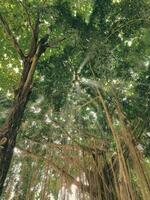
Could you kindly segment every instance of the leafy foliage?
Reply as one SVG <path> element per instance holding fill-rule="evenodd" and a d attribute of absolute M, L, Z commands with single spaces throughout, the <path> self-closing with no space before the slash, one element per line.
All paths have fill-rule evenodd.
<path fill-rule="evenodd" d="M 68 188 L 71 184 L 70 178 L 65 173 L 75 177 L 84 173 L 83 168 L 88 171 L 88 164 L 94 172 L 93 160 L 94 156 L 92 148 L 98 149 L 103 140 L 105 144 L 105 154 L 100 155 L 101 164 L 105 168 L 100 169 L 106 171 L 111 156 L 117 151 L 117 145 L 106 116 L 106 112 L 100 100 L 100 93 L 103 96 L 108 107 L 116 133 L 120 131 L 121 127 L 120 121 L 116 107 L 116 98 L 114 94 L 115 92 L 120 103 L 128 125 L 133 129 L 133 136 L 137 142 L 137 146 L 141 144 L 144 152 L 145 159 L 149 164 L 149 159 L 150 145 L 149 141 L 150 116 L 149 112 L 150 102 L 150 40 L 149 35 L 150 31 L 149 27 L 150 21 L 149 15 L 150 7 L 149 2 L 145 0 L 136 0 L 128 2 L 124 0 L 92 0 L 88 1 L 74 0 L 64 0 L 18 1 L 12 1 L 6 0 L 0 7 L 0 11 L 4 14 L 10 25 L 23 51 L 27 55 L 30 46 L 32 34 L 32 29 L 35 22 L 37 10 L 39 10 L 41 15 L 39 36 L 42 37 L 50 29 L 50 42 L 52 48 L 46 51 L 37 64 L 32 92 L 22 123 L 17 140 L 17 145 L 18 151 L 14 156 L 3 198 L 10 198 L 8 191 L 18 191 L 17 197 L 13 196 L 12 199 L 28 199 L 30 193 L 30 199 L 50 199 L 48 191 L 52 193 L 54 198 L 57 199 L 64 180 L 68 179 Z M 17 87 L 22 72 L 21 62 L 13 48 L 10 44 L 10 40 L 2 30 L 0 30 L 1 49 L 0 54 L 1 58 L 0 63 L 0 95 L 6 99 L 6 102 L 1 101 L 0 112 L 0 122 L 3 122 L 6 117 L 8 107 L 14 96 L 14 91 Z M 130 159 L 126 162 L 131 168 L 132 180 L 137 172 L 132 172 L 133 163 Z M 66 150 L 67 146 L 77 145 L 80 150 Z M 18 167 L 20 171 L 13 175 L 13 169 L 17 169 L 19 162 L 22 167 Z M 142 192 L 137 189 L 136 193 L 140 200 Z M 57 45 L 54 44 L 62 38 L 66 38 Z M 62 171 L 56 166 L 62 166 L 66 171 Z M 14 188 L 9 183 L 12 176 Z M 87 149 L 92 149 L 92 153 L 87 154 Z M 82 167 L 76 165 L 76 158 L 78 163 Z M 53 167 L 49 165 L 54 162 Z M 98 177 L 96 171 L 94 176 Z M 58 175 L 56 171 L 61 171 Z M 6 111 L 5 115 L 1 114 Z M 44 157 L 44 161 L 40 158 Z M 49 179 L 45 178 L 49 175 Z"/>

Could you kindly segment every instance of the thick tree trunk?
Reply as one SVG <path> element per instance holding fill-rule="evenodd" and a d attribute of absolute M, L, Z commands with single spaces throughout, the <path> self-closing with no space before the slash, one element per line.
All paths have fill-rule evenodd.
<path fill-rule="evenodd" d="M 32 87 L 32 81 L 36 65 L 39 58 L 41 54 L 40 45 L 39 45 L 34 56 L 31 59 L 31 56 L 28 56 L 24 62 L 23 66 L 23 70 L 21 79 L 15 99 L 6 122 L 0 131 L 0 195 L 1 195 L 3 188 L 4 183 L 8 172 L 12 157 L 13 153 L 13 150 L 15 146 L 17 133 L 19 128 L 21 124 L 22 119 L 27 102 L 28 102 Z"/>

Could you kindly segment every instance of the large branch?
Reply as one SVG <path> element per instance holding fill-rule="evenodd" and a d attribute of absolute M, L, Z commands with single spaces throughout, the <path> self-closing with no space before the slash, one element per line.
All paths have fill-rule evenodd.
<path fill-rule="evenodd" d="M 19 55 L 22 60 L 24 60 L 25 57 L 16 39 L 9 26 L 7 22 L 3 16 L 2 15 L 1 13 L 0 16 L 0 21 L 6 33 L 9 37 L 10 38 L 13 45 L 15 49 Z"/>

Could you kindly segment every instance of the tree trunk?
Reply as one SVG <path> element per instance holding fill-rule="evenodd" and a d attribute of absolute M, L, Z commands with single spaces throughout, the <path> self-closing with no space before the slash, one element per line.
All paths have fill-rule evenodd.
<path fill-rule="evenodd" d="M 24 112 L 27 102 L 28 102 L 32 87 L 32 81 L 36 65 L 39 58 L 41 54 L 41 47 L 40 44 L 37 48 L 36 52 L 33 57 L 29 56 L 26 58 L 23 64 L 23 70 L 21 80 L 18 88 L 19 88 L 15 97 L 14 102 L 11 109 L 8 117 L 4 125 L 0 131 L 0 194 L 1 196 L 2 192 L 4 184 L 9 168 L 13 154 L 13 150 L 15 146 L 17 133 L 18 133 L 19 126 L 20 127 Z"/>

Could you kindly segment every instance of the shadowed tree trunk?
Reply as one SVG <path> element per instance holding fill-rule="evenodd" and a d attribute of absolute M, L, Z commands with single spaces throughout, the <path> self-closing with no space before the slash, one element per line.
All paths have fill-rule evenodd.
<path fill-rule="evenodd" d="M 38 55 L 35 55 L 34 60 L 34 64 L 33 62 L 29 64 L 28 62 L 25 62 L 24 67 L 24 69 L 29 67 L 31 69 L 22 75 L 24 76 L 22 78 L 24 79 L 23 83 L 21 80 L 20 85 L 12 107 L 9 114 L 8 118 L 4 125 L 0 131 L 0 146 L 1 144 L 0 153 L 0 194 L 1 194 L 3 186 L 10 164 L 16 139 L 18 129 L 19 129 L 24 112 L 27 102 L 28 102 L 32 86 L 32 78 L 34 73 L 33 71 L 31 75 L 31 70 L 34 70 L 35 67 L 38 59 Z"/>

